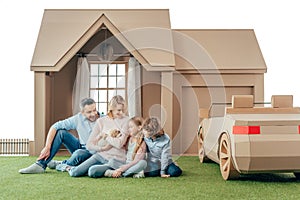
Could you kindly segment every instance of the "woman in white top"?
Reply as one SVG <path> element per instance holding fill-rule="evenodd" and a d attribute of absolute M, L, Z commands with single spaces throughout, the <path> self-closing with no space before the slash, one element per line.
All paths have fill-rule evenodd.
<path fill-rule="evenodd" d="M 90 151 L 96 151 L 96 153 L 88 159 L 79 165 L 75 167 L 71 167 L 67 168 L 70 176 L 75 177 L 82 176 L 90 173 L 89 168 L 94 165 L 103 165 L 107 163 L 111 159 L 115 159 L 125 161 L 126 157 L 125 145 L 127 141 L 128 133 L 128 125 L 129 117 L 125 115 L 127 112 L 127 108 L 125 100 L 122 96 L 117 95 L 113 97 L 109 103 L 108 108 L 108 112 L 107 116 L 97 119 L 96 123 L 92 132 L 87 142 L 86 148 Z M 113 147 L 108 149 L 104 148 L 98 144 L 99 140 L 105 136 L 107 143 Z M 113 137 L 108 134 L 113 130 L 119 130 L 121 134 L 117 137 Z"/>

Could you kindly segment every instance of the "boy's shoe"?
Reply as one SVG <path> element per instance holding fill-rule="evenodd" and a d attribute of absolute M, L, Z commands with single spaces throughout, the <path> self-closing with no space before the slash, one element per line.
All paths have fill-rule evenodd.
<path fill-rule="evenodd" d="M 62 163 L 60 165 L 59 163 L 56 167 L 56 170 L 59 171 L 64 172 L 69 171 L 67 170 L 71 167 L 69 165 Z"/>
<path fill-rule="evenodd" d="M 48 169 L 49 168 L 52 169 L 56 169 L 56 166 L 62 163 L 62 161 L 52 160 L 47 164 Z"/>
<path fill-rule="evenodd" d="M 44 173 L 45 171 L 45 169 L 36 163 L 33 164 L 29 166 L 30 167 L 24 168 L 19 170 L 19 173 L 24 174 L 31 174 Z"/>
<path fill-rule="evenodd" d="M 104 176 L 107 177 L 112 177 L 112 176 L 114 172 L 114 170 L 111 170 L 109 169 L 105 171 Z"/>
<path fill-rule="evenodd" d="M 133 178 L 145 178 L 144 171 L 143 169 L 142 171 L 141 171 L 138 173 L 133 175 Z"/>

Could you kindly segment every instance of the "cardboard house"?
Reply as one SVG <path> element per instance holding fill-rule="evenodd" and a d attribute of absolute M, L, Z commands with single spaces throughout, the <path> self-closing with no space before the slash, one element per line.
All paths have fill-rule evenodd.
<path fill-rule="evenodd" d="M 212 103 L 225 102 L 230 102 L 232 95 L 246 94 L 253 95 L 255 101 L 264 101 L 264 73 L 266 73 L 266 66 L 253 29 L 172 29 L 171 22 L 168 9 L 124 9 L 112 10 L 90 9 L 77 10 L 69 9 L 45 9 L 31 65 L 31 69 L 34 73 L 35 108 L 34 131 L 34 149 L 31 154 L 38 155 L 45 143 L 49 127 L 58 120 L 63 119 L 72 115 L 72 103 L 73 87 L 77 71 L 77 61 L 81 55 L 85 55 L 90 66 L 94 64 L 98 65 L 123 64 L 127 71 L 130 58 L 134 58 L 139 64 L 141 111 L 142 117 L 155 116 L 160 118 L 166 132 L 172 140 L 172 148 L 173 154 L 197 154 L 196 134 L 199 121 L 198 115 L 200 108 L 208 108 Z M 109 61 L 98 59 L 100 45 L 109 38 L 113 52 Z M 129 80 L 125 78 L 124 88 L 128 87 Z M 195 21 L 204 19 L 185 19 Z M 126 100 L 128 95 L 125 91 L 124 96 Z"/>

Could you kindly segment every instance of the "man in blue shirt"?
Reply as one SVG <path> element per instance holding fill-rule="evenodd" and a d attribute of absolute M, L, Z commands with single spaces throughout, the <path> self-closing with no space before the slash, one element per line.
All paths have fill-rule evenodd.
<path fill-rule="evenodd" d="M 71 154 L 75 151 L 79 149 L 84 149 L 87 141 L 92 131 L 96 121 L 99 116 L 96 108 L 96 104 L 94 100 L 90 98 L 86 98 L 81 101 L 80 105 L 81 111 L 77 114 L 64 120 L 59 121 L 53 124 L 49 130 L 47 137 L 45 146 L 42 150 L 36 162 L 28 167 L 19 170 L 19 173 L 23 174 L 27 174 L 44 173 L 47 166 L 54 169 L 56 165 L 61 163 L 58 161 L 51 161 L 52 159 L 58 151 L 62 143 L 68 149 Z M 75 166 L 79 164 L 88 158 L 92 155 L 87 149 L 85 153 L 75 159 L 70 159 L 63 162 L 69 165 Z M 79 138 L 77 138 L 69 132 L 69 130 L 76 130 L 78 134 Z"/>

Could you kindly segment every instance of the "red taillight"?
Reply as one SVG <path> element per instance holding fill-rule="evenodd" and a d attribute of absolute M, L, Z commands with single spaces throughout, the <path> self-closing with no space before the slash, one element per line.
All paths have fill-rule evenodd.
<path fill-rule="evenodd" d="M 300 124 L 298 127 L 298 132 L 300 135 Z"/>
<path fill-rule="evenodd" d="M 233 134 L 260 134 L 260 126 L 233 126 Z"/>

